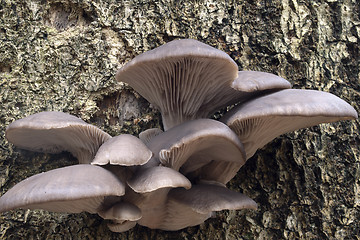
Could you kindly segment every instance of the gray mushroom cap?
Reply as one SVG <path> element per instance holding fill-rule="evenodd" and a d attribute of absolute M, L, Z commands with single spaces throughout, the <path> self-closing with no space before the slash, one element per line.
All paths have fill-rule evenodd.
<path fill-rule="evenodd" d="M 150 51 L 137 56 L 123 67 L 118 70 L 116 77 L 118 81 L 126 82 L 157 108 L 161 111 L 165 130 L 189 120 L 208 117 L 212 113 L 225 106 L 236 102 L 245 100 L 253 95 L 249 90 L 262 90 L 276 88 L 289 88 L 290 84 L 285 80 L 268 75 L 264 77 L 262 73 L 258 72 L 253 72 L 246 74 L 241 71 L 238 78 L 238 68 L 235 62 L 224 52 L 192 39 L 184 39 L 182 40 L 175 40 Z M 260 80 L 254 80 L 254 78 L 260 77 Z M 265 78 L 271 79 L 266 83 Z M 250 87 L 245 86 L 249 83 Z"/>
<path fill-rule="evenodd" d="M 233 90 L 229 87 L 237 75 L 237 64 L 225 53 L 195 40 L 189 39 L 172 41 L 153 50 L 144 53 L 138 56 L 119 70 L 116 76 L 118 81 L 126 82 L 156 107 L 160 109 L 163 119 L 164 129 L 166 130 L 185 121 L 197 118 L 205 118 L 214 108 L 224 105 L 218 102 Z"/>
<path fill-rule="evenodd" d="M 199 184 L 197 185 L 193 185 L 191 189 L 187 190 L 183 189 L 173 189 L 168 193 L 167 214 L 163 222 L 159 228 L 165 230 L 178 230 L 183 228 L 200 224 L 210 217 L 212 212 L 225 210 L 256 209 L 258 205 L 252 199 L 242 194 L 230 190 L 220 184 Z"/>
<path fill-rule="evenodd" d="M 172 189 L 169 193 L 169 199 L 185 205 L 190 207 L 194 211 L 202 214 L 206 214 L 215 211 L 229 210 L 250 209 L 257 210 L 257 205 L 255 201 L 243 194 L 236 192 L 232 191 L 225 187 L 217 184 L 205 184 L 201 184 L 193 185 L 191 189 Z"/>
<path fill-rule="evenodd" d="M 107 219 L 121 221 L 135 221 L 139 220 L 142 216 L 141 211 L 138 207 L 128 202 L 118 202 L 108 209 L 103 211 L 101 211 L 98 213 L 103 219 Z"/>
<path fill-rule="evenodd" d="M 311 90 L 306 90 L 286 89 L 260 97 L 239 105 L 227 113 L 220 120 L 229 126 L 239 137 L 244 146 L 246 154 L 246 159 L 250 158 L 257 150 L 276 137 L 287 132 L 293 131 L 297 129 L 308 127 L 322 123 L 328 123 L 337 121 L 357 118 L 357 114 L 353 107 L 341 99 L 329 93 Z"/>
<path fill-rule="evenodd" d="M 162 188 L 173 188 L 182 187 L 188 189 L 191 187 L 190 181 L 184 176 L 180 173 L 172 169 L 167 167 L 158 166 L 155 167 L 140 169 L 132 178 L 128 180 L 128 184 L 135 192 L 140 193 L 146 193 L 155 191 Z"/>
<path fill-rule="evenodd" d="M 6 138 L 16 146 L 27 150 L 50 153 L 59 153 L 63 151 L 69 151 L 78 159 L 80 163 L 90 163 L 101 144 L 111 138 L 111 136 L 95 126 L 91 125 L 76 117 L 62 112 L 39 112 L 41 113 L 34 114 L 22 119 L 17 120 L 9 125 L 6 130 Z"/>
<path fill-rule="evenodd" d="M 192 172 L 196 175 L 201 177 L 205 177 L 209 180 L 219 181 L 225 183 L 231 179 L 245 162 L 245 153 L 242 144 L 236 135 L 231 129 L 221 122 L 209 119 L 198 119 L 183 123 L 152 138 L 148 145 L 155 156 L 144 166 L 155 166 L 160 163 L 165 166 L 169 167 L 186 175 Z M 213 167 L 222 165 L 222 170 Z"/>
<path fill-rule="evenodd" d="M 100 209 L 106 197 L 113 196 L 123 196 L 125 193 L 125 185 L 111 172 L 100 167 L 84 164 L 80 164 L 61 168 L 38 174 L 28 178 L 17 184 L 7 192 L 0 198 L 0 212 L 2 212 L 17 208 L 30 209 L 42 209 L 57 212 L 61 212 L 78 213 L 84 211 L 95 213 Z"/>
<path fill-rule="evenodd" d="M 138 138 L 134 136 L 127 134 L 123 134 L 118 136 L 117 136 L 110 139 L 100 146 L 99 150 L 98 150 L 94 159 L 91 164 L 96 165 L 104 165 L 109 164 L 113 165 L 130 166 L 142 165 L 148 162 L 151 158 L 153 154 L 143 142 Z"/>

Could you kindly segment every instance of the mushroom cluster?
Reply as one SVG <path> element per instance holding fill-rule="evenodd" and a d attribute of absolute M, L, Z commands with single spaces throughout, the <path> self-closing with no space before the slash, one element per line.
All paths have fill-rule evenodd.
<path fill-rule="evenodd" d="M 138 224 L 155 229 L 176 230 L 202 223 L 215 212 L 227 209 L 257 209 L 257 204 L 247 196 L 230 190 L 225 186 L 257 150 L 281 134 L 321 123 L 357 118 L 357 113 L 348 103 L 329 93 L 319 91 L 290 89 L 290 83 L 281 77 L 268 73 L 252 71 L 239 71 L 235 62 L 225 53 L 195 40 L 186 39 L 173 41 L 136 57 L 117 72 L 116 80 L 127 83 L 161 112 L 164 130 L 156 128 L 146 130 L 137 137 L 125 134 L 114 137 L 72 115 L 60 112 L 41 112 L 16 121 L 7 127 L 6 134 L 8 141 L 21 148 L 50 153 L 69 151 L 78 159 L 80 164 L 56 169 L 27 178 L 13 187 L 0 198 L 0 213 L 17 208 L 42 209 L 58 212 L 78 213 L 84 211 L 96 214 L 109 221 L 108 225 L 111 231 L 118 232 L 126 231 Z M 215 112 L 224 107 L 236 104 L 217 121 L 209 118 Z"/>

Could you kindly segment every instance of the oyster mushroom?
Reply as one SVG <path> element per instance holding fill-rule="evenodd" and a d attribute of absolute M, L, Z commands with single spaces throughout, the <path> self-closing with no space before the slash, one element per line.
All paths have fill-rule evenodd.
<path fill-rule="evenodd" d="M 91 213 L 97 213 L 98 211 L 106 201 L 108 197 L 117 197 L 125 195 L 125 185 L 113 174 L 109 171 L 101 167 L 83 164 L 60 168 L 38 174 L 28 178 L 17 184 L 3 195 L 0 199 L 0 212 L 11 210 L 16 208 L 31 209 L 42 209 L 50 211 L 59 212 L 77 213 L 85 211 Z"/>
<path fill-rule="evenodd" d="M 181 188 L 190 189 L 191 183 L 187 178 L 180 173 L 170 168 L 161 166 L 154 167 L 140 169 L 130 180 L 126 181 L 130 187 L 136 194 L 131 195 L 130 191 L 125 198 L 130 201 L 142 210 L 142 218 L 138 220 L 138 224 L 152 228 L 157 228 L 164 220 L 166 212 L 166 204 L 168 192 L 173 188 Z"/>
<path fill-rule="evenodd" d="M 243 104 L 240 104 L 224 115 L 220 120 L 229 126 L 239 137 L 244 146 L 246 154 L 246 159 L 249 159 L 257 150 L 276 137 L 282 134 L 302 128 L 313 126 L 322 123 L 353 119 L 357 118 L 357 113 L 352 106 L 341 99 L 332 94 L 324 92 L 312 90 L 285 89 L 280 91 L 256 98 Z"/>
<path fill-rule="evenodd" d="M 232 179 L 236 173 L 245 162 L 245 153 L 242 144 L 236 135 L 231 129 L 221 122 L 209 119 L 198 119 L 183 123 L 164 132 L 152 138 L 148 144 L 149 149 L 154 153 L 154 157 L 144 166 L 146 167 L 161 164 L 180 172 L 192 180 L 198 178 L 217 181 L 225 183 Z M 217 166 L 223 166 L 219 170 Z"/>
<path fill-rule="evenodd" d="M 148 162 L 151 158 L 153 154 L 143 142 L 138 138 L 134 136 L 127 134 L 122 134 L 114 137 L 105 142 L 98 150 L 94 159 L 91 164 L 96 165 L 105 165 L 107 164 L 125 166 L 137 166 L 142 165 Z"/>
<path fill-rule="evenodd" d="M 111 207 L 106 210 L 101 211 L 98 213 L 102 218 L 112 220 L 108 225 L 109 229 L 114 232 L 123 232 L 127 231 L 135 226 L 137 221 L 142 218 L 141 210 L 137 207 L 131 203 L 125 202 L 122 201 L 115 204 Z"/>
<path fill-rule="evenodd" d="M 167 204 L 167 214 L 162 225 L 158 228 L 165 230 L 178 230 L 183 228 L 200 224 L 210 217 L 213 212 L 225 210 L 257 209 L 257 204 L 250 198 L 242 194 L 230 190 L 220 184 L 209 184 L 201 183 L 194 186 L 189 190 L 183 189 L 173 189 L 169 192 L 169 196 Z"/>
<path fill-rule="evenodd" d="M 187 121 L 199 118 L 205 118 L 220 108 L 233 103 L 246 100 L 259 93 L 254 93 L 251 91 L 262 91 L 270 89 L 277 89 L 290 88 L 290 84 L 286 80 L 272 74 L 259 72 L 238 72 L 238 68 L 235 62 L 224 52 L 192 39 L 184 39 L 182 40 L 175 40 L 150 51 L 137 56 L 123 67 L 118 70 L 116 77 L 118 81 L 126 82 L 157 108 L 161 111 L 165 131 L 166 130 Z"/>
<path fill-rule="evenodd" d="M 63 151 L 68 151 L 78 159 L 81 164 L 90 163 L 94 157 L 100 145 L 112 137 L 100 129 L 72 115 L 61 112 L 40 112 L 18 120 L 12 123 L 7 127 L 5 135 L 8 141 L 12 143 L 17 147 L 33 151 L 51 153 L 59 153 Z"/>

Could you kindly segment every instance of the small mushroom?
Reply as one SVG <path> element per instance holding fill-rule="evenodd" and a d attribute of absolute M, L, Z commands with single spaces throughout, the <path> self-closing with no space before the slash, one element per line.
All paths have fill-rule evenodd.
<path fill-rule="evenodd" d="M 114 232 L 122 232 L 127 231 L 135 226 L 137 221 L 142 217 L 141 211 L 139 208 L 132 204 L 127 202 L 119 202 L 115 204 L 110 208 L 104 211 L 100 211 L 98 214 L 103 218 L 112 220 L 112 222 L 108 224 L 109 229 Z"/>
<path fill-rule="evenodd" d="M 70 151 L 79 161 L 79 163 L 90 163 L 94 157 L 100 145 L 112 137 L 111 136 L 95 126 L 91 125 L 76 117 L 62 112 L 40 112 L 16 121 L 10 124 L 6 130 L 6 137 L 9 142 L 13 143 L 17 147 L 33 151 L 51 153 L 59 153 L 63 151 Z"/>
<path fill-rule="evenodd" d="M 246 100 L 246 99 L 255 95 L 247 92 L 253 89 L 263 90 L 275 88 L 289 88 L 290 84 L 285 80 L 273 75 L 253 72 L 246 74 L 241 71 L 238 78 L 238 68 L 235 62 L 224 52 L 192 39 L 185 39 L 181 40 L 175 40 L 150 51 L 137 56 L 118 71 L 116 77 L 118 81 L 126 82 L 157 108 L 161 111 L 165 131 L 186 121 L 201 118 L 205 118 L 217 110 L 227 105 Z M 246 87 L 249 80 L 252 87 Z M 270 80 L 266 82 L 264 79 L 269 77 Z M 253 80 L 260 76 L 260 80 Z"/>
<path fill-rule="evenodd" d="M 158 166 L 149 168 L 141 169 L 127 182 L 130 187 L 137 193 L 145 193 L 152 192 L 159 189 L 164 188 L 172 188 L 183 187 L 189 189 L 191 185 L 190 181 L 184 176 L 180 173 L 172 169 L 167 167 Z"/>
<path fill-rule="evenodd" d="M 166 204 L 168 192 L 173 188 L 182 188 L 189 189 L 191 185 L 190 181 L 180 173 L 170 168 L 160 166 L 142 169 L 141 169 L 127 182 L 131 189 L 139 194 L 131 196 L 129 192 L 126 199 L 131 199 L 131 202 L 139 207 L 142 213 L 142 218 L 138 220 L 138 224 L 154 229 L 158 227 L 162 222 L 166 212 Z"/>
<path fill-rule="evenodd" d="M 183 189 L 172 189 L 169 193 L 168 198 L 167 209 L 168 211 L 163 223 L 159 228 L 165 230 L 176 230 L 191 226 L 197 225 L 203 222 L 211 216 L 213 212 L 225 210 L 257 209 L 257 204 L 250 198 L 242 194 L 230 190 L 220 184 L 203 184 L 193 185 L 191 189 L 187 190 Z"/>
<path fill-rule="evenodd" d="M 227 113 L 220 120 L 229 126 L 239 137 L 245 148 L 246 156 L 248 160 L 257 150 L 276 137 L 282 134 L 298 129 L 312 126 L 317 124 L 357 118 L 357 113 L 349 104 L 334 95 L 325 92 L 310 90 L 306 90 L 286 89 L 257 98 L 237 106 Z"/>
<path fill-rule="evenodd" d="M 138 138 L 134 136 L 127 134 L 123 134 L 118 136 L 114 137 L 107 141 L 101 146 L 97 152 L 95 157 L 91 164 L 96 165 L 105 165 L 107 164 L 125 166 L 137 166 L 145 164 L 149 161 L 153 154 L 143 142 Z"/>
<path fill-rule="evenodd" d="M 61 212 L 78 213 L 84 211 L 92 213 L 97 213 L 100 208 L 107 197 L 122 196 L 125 194 L 125 186 L 115 175 L 101 167 L 83 164 L 61 168 L 38 174 L 28 178 L 17 184 L 7 192 L 0 198 L 0 212 L 11 210 L 16 208 L 31 209 L 42 209 L 57 212 Z"/>

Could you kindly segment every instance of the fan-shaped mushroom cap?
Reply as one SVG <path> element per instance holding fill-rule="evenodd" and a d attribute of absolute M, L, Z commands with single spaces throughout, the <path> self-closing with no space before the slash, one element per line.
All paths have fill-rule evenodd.
<path fill-rule="evenodd" d="M 78 159 L 80 163 L 90 163 L 95 155 L 96 152 L 101 144 L 111 138 L 111 136 L 95 126 L 91 125 L 76 117 L 62 112 L 41 112 L 13 122 L 6 128 L 6 138 L 17 147 L 33 151 L 52 153 L 59 153 L 63 151 L 69 151 Z"/>
<path fill-rule="evenodd" d="M 108 224 L 109 229 L 114 232 L 122 232 L 127 231 L 135 226 L 137 220 L 141 219 L 142 216 L 141 211 L 138 207 L 130 203 L 126 202 L 119 202 L 115 204 L 110 208 L 104 211 L 100 211 L 98 214 L 103 218 L 112 220 L 112 222 Z"/>
<path fill-rule="evenodd" d="M 155 167 L 141 169 L 136 173 L 134 175 L 129 181 L 128 179 L 128 184 L 135 192 L 140 193 L 146 193 L 154 191 L 161 188 L 173 188 L 182 187 L 188 189 L 191 187 L 190 181 L 184 176 L 180 173 L 170 168 L 159 166 Z"/>
<path fill-rule="evenodd" d="M 199 184 L 197 185 L 193 185 L 191 189 L 187 190 L 183 189 L 172 189 L 168 195 L 167 214 L 162 224 L 159 228 L 165 230 L 178 230 L 190 226 L 198 225 L 210 217 L 212 212 L 225 210 L 256 209 L 257 205 L 253 200 L 243 194 L 232 191 L 220 185 L 208 184 Z"/>
<path fill-rule="evenodd" d="M 143 142 L 138 138 L 134 136 L 127 134 L 123 134 L 112 138 L 101 145 L 92 163 L 90 164 L 97 165 L 104 165 L 108 164 L 115 165 L 128 166 L 143 165 L 149 161 L 153 154 Z"/>
<path fill-rule="evenodd" d="M 224 52 L 192 39 L 185 39 L 181 40 L 175 40 L 153 50 L 144 53 L 136 57 L 118 71 L 116 77 L 118 81 L 126 82 L 156 107 L 160 109 L 162 116 L 165 130 L 189 120 L 200 118 L 205 118 L 220 108 L 233 103 L 252 97 L 252 94 L 236 91 L 235 89 L 247 92 L 252 89 L 264 90 L 269 88 L 283 88 L 283 84 L 278 84 L 279 78 L 270 77 L 270 83 L 265 83 L 263 75 L 259 73 L 261 79 L 253 81 L 252 77 L 253 73 L 247 75 L 243 74 L 233 84 L 234 79 L 238 77 L 238 68 L 235 62 Z M 246 87 L 247 80 L 250 80 L 250 87 Z M 290 87 L 287 82 L 285 88 Z M 282 78 L 281 83 L 285 82 Z M 277 83 L 273 87 L 273 83 Z M 265 87 L 261 86 L 263 83 Z"/>
<path fill-rule="evenodd" d="M 42 209 L 50 211 L 77 213 L 84 211 L 92 213 L 96 213 L 101 206 L 105 198 L 109 196 L 121 196 L 125 194 L 125 185 L 114 175 L 111 172 L 100 167 L 84 164 L 80 164 L 61 168 L 38 174 L 28 178 L 17 184 L 7 192 L 0 198 L 0 212 L 2 212 L 17 208 L 34 209 Z"/>
<path fill-rule="evenodd" d="M 236 107 L 224 115 L 221 121 L 228 125 L 239 137 L 244 145 L 247 159 L 251 157 L 257 150 L 276 137 L 290 131 L 323 123 L 357 118 L 357 113 L 350 105 L 341 99 L 329 93 L 311 90 L 303 90 L 287 89 L 257 98 Z"/>
<path fill-rule="evenodd" d="M 235 175 L 237 171 L 245 162 L 245 153 L 242 145 L 235 133 L 228 127 L 221 122 L 209 119 L 199 119 L 186 122 L 156 136 L 151 140 L 148 146 L 154 154 L 154 158 L 150 160 L 146 166 L 156 166 L 160 163 L 177 171 L 180 170 L 185 175 L 196 170 L 198 175 L 205 175 L 215 177 L 213 171 L 220 171 L 209 167 L 206 173 L 200 169 L 206 165 L 215 165 L 219 162 L 224 162 L 222 172 L 215 179 L 211 178 L 208 180 L 214 180 L 218 181 L 221 177 L 221 182 L 228 181 Z M 226 167 L 229 165 L 233 166 L 230 168 Z M 226 172 L 228 170 L 231 172 Z"/>

